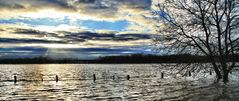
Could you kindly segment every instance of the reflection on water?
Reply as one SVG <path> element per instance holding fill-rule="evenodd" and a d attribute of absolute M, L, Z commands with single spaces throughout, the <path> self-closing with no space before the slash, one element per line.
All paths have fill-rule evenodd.
<path fill-rule="evenodd" d="M 162 80 L 160 76 L 160 72 L 157 68 L 153 67 L 149 64 L 145 65 L 144 64 L 136 65 L 96 65 L 92 64 L 68 65 L 56 65 L 53 64 L 49 65 L 0 65 L 0 100 L 77 100 L 112 100 L 116 101 L 127 100 L 146 100 L 150 101 L 155 100 L 203 100 L 216 101 L 220 100 L 225 101 L 225 100 L 236 101 L 239 97 L 239 84 L 237 78 L 233 77 L 235 78 L 230 83 L 226 85 L 218 84 L 212 84 L 213 80 L 209 76 L 207 80 L 194 80 L 193 77 L 179 77 L 175 78 L 168 76 Z M 18 81 L 15 85 L 12 81 L 15 74 L 17 77 Z M 59 81 L 57 83 L 55 80 L 56 74 L 59 78 Z M 93 80 L 93 73 L 96 77 L 95 83 Z M 130 75 L 130 79 L 127 81 L 127 75 Z"/>

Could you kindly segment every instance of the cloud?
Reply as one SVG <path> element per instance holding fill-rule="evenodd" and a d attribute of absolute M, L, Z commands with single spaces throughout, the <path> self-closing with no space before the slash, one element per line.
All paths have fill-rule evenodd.
<path fill-rule="evenodd" d="M 0 48 L 0 59 L 3 58 L 25 58 L 40 57 L 44 56 L 45 57 L 49 57 L 55 59 L 71 58 L 90 59 L 94 59 L 100 56 L 106 56 L 119 55 L 132 54 L 143 53 L 147 54 L 151 54 L 151 52 L 146 49 L 142 49 L 142 47 L 140 46 L 130 47 L 132 48 L 126 47 L 120 47 L 106 48 L 102 47 L 96 48 L 67 48 L 69 49 L 63 48 L 52 49 L 41 47 L 35 48 L 37 47 L 26 46 L 28 47 L 17 47 L 11 48 L 13 47 L 7 48 Z"/>
<path fill-rule="evenodd" d="M 37 18 L 41 17 L 48 18 L 61 18 L 68 17 L 73 20 L 76 19 L 83 19 L 88 20 L 86 19 L 97 20 L 103 20 L 112 21 L 125 20 L 136 23 L 136 25 L 141 26 L 147 27 L 152 30 L 155 21 L 147 17 L 151 15 L 150 12 L 151 7 L 152 9 L 152 0 L 0 0 L 0 18 L 14 18 L 28 17 Z"/>
<path fill-rule="evenodd" d="M 76 33 L 68 32 L 60 32 L 64 35 L 62 36 L 60 36 L 56 33 L 50 33 L 52 37 L 54 37 L 58 39 L 65 40 L 61 43 L 65 42 L 72 43 L 86 42 L 90 40 L 95 41 L 116 41 L 114 42 L 124 41 L 128 42 L 132 41 L 143 40 L 149 40 L 155 36 L 156 35 L 148 34 L 125 34 L 109 33 L 102 33 L 86 32 L 80 32 Z M 56 42 L 60 43 L 58 41 L 54 41 L 52 42 Z M 41 33 L 45 33 L 43 32 L 38 32 Z M 53 40 L 49 40 L 47 41 L 51 41 Z M 22 33 L 22 32 L 23 31 L 19 32 Z M 49 33 L 48 34 L 49 36 Z"/>
<path fill-rule="evenodd" d="M 68 12 L 72 12 L 84 14 L 89 15 L 95 14 L 102 17 L 107 17 L 108 15 L 113 16 L 113 15 L 117 15 L 120 11 L 127 12 L 127 10 L 139 11 L 142 10 L 149 10 L 151 6 L 151 0 L 0 0 L 0 9 L 3 10 L 9 10 L 26 12 L 39 11 L 39 10 L 54 9 L 59 11 Z"/>
<path fill-rule="evenodd" d="M 73 10 L 73 6 L 70 6 L 66 1 L 68 0 L 0 0 L 0 8 L 4 10 L 9 10 L 7 9 L 13 10 L 17 10 L 30 11 L 34 11 L 42 9 L 46 9 L 51 8 L 63 10 Z"/>
<path fill-rule="evenodd" d="M 3 59 L 10 58 L 28 58 L 37 57 L 44 56 L 47 51 L 47 49 L 45 48 L 28 47 L 27 47 L 12 47 L 8 48 L 0 48 L 0 56 L 1 60 L 3 57 Z"/>
<path fill-rule="evenodd" d="M 17 34 L 21 34 L 34 35 L 46 35 L 46 32 L 38 31 L 40 30 L 30 29 L 15 29 L 15 32 L 13 33 Z"/>
<path fill-rule="evenodd" d="M 79 48 L 83 46 L 84 47 L 103 47 L 105 46 L 110 47 L 127 46 L 140 45 L 144 43 L 150 43 L 151 38 L 158 36 L 153 34 L 130 33 L 132 34 L 124 33 L 120 33 L 113 31 L 106 31 L 92 32 L 81 30 L 75 31 L 77 30 L 71 31 L 64 30 L 62 31 L 58 31 L 48 32 L 43 30 L 39 30 L 33 27 L 22 27 L 14 25 L 13 26 L 9 25 L 10 26 L 5 26 L 1 28 L 5 30 L 1 32 L 0 40 L 1 38 L 0 43 L 2 43 L 7 44 L 2 46 L 8 46 L 8 44 L 16 44 L 16 46 L 31 46 L 40 47 L 55 48 L 59 47 L 60 48 Z"/>

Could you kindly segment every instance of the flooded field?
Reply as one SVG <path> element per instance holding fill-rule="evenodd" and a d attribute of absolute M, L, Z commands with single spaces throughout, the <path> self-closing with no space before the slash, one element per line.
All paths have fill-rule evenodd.
<path fill-rule="evenodd" d="M 42 64 L 40 65 L 0 65 L 0 100 L 55 100 L 78 101 L 106 100 L 115 101 L 123 101 L 127 100 L 134 101 L 154 101 L 182 100 L 199 101 L 197 100 L 208 101 L 237 101 L 239 98 L 239 86 L 238 73 L 234 72 L 231 74 L 229 83 L 225 85 L 219 84 L 214 84 L 214 79 L 208 74 L 206 74 L 202 77 L 180 77 L 182 76 L 175 77 L 165 74 L 165 76 L 162 80 L 160 70 L 156 67 L 154 67 L 150 64 L 117 64 L 113 65 L 91 64 L 76 64 L 78 65 L 70 64 Z M 17 82 L 14 84 L 14 76 L 17 76 Z M 56 82 L 56 75 L 58 78 L 58 82 Z M 95 82 L 93 79 L 95 73 Z"/>

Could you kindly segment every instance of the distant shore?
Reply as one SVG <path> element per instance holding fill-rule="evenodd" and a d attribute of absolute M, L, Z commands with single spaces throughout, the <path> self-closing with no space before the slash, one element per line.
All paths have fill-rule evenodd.
<path fill-rule="evenodd" d="M 0 59 L 0 64 L 143 64 L 162 63 L 205 63 L 209 62 L 206 56 L 198 56 L 186 54 L 176 55 L 163 55 L 165 56 L 151 55 L 134 54 L 132 55 L 116 56 L 112 56 L 100 57 L 97 59 L 91 60 L 73 59 L 53 59 L 44 57 L 30 58 L 26 58 L 8 59 Z M 239 55 L 235 55 L 227 58 L 228 62 L 229 61 L 239 62 Z"/>

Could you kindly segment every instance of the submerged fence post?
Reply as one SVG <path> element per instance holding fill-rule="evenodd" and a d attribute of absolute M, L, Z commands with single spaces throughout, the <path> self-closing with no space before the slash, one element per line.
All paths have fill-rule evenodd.
<path fill-rule="evenodd" d="M 127 75 L 126 79 L 127 77 L 127 80 L 130 80 L 130 75 Z"/>
<path fill-rule="evenodd" d="M 94 83 L 96 80 L 96 76 L 97 75 L 93 74 L 93 79 Z"/>
<path fill-rule="evenodd" d="M 56 82 L 58 82 L 58 75 L 56 75 Z"/>
<path fill-rule="evenodd" d="M 188 75 L 191 76 L 191 72 L 189 70 Z"/>
<path fill-rule="evenodd" d="M 115 76 L 113 74 L 112 79 L 115 80 Z"/>
<path fill-rule="evenodd" d="M 43 76 L 45 75 L 41 74 L 40 73 L 40 78 L 42 82 L 44 81 Z"/>
<path fill-rule="evenodd" d="M 17 76 L 15 74 L 14 79 L 14 83 L 18 82 L 17 81 Z"/>
<path fill-rule="evenodd" d="M 161 79 L 165 78 L 164 77 L 164 73 L 162 71 L 161 73 Z"/>

